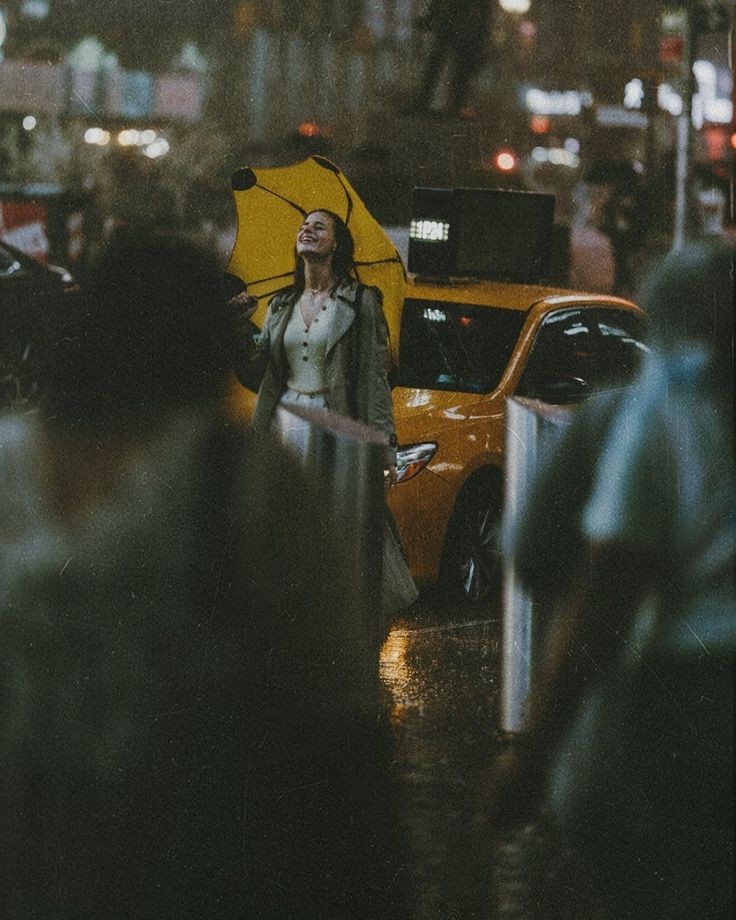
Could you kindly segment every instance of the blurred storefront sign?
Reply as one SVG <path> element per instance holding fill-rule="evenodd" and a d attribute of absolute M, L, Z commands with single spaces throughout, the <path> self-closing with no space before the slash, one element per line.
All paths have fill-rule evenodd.
<path fill-rule="evenodd" d="M 118 71 L 119 110 L 123 116 L 131 118 L 140 118 L 153 115 L 155 95 L 154 90 L 155 81 L 151 74 L 139 71 Z"/>
<path fill-rule="evenodd" d="M 32 200 L 20 200 L 5 196 L 0 191 L 0 238 L 30 256 L 46 263 L 49 250 L 49 243 L 47 229 L 48 208 L 44 203 Z"/>
<path fill-rule="evenodd" d="M 72 266 L 82 256 L 86 240 L 85 211 L 88 201 L 83 193 L 71 193 L 54 184 L 22 185 L 0 184 L 0 238 L 41 262 L 56 261 Z"/>
<path fill-rule="evenodd" d="M 730 124 L 733 116 L 733 78 L 729 70 L 706 60 L 696 60 L 693 64 L 693 73 L 698 91 L 692 95 L 692 123 L 698 131 L 706 124 Z M 656 84 L 656 107 L 672 115 L 679 116 L 683 110 L 683 97 L 670 83 L 660 82 Z M 625 85 L 623 107 L 631 112 L 641 112 L 645 109 L 646 93 L 644 81 L 636 76 Z M 638 120 L 627 118 L 619 106 L 598 106 L 597 118 L 599 123 L 626 126 L 638 126 Z M 643 120 L 641 127 L 647 125 Z"/>
<path fill-rule="evenodd" d="M 201 81 L 196 76 L 177 74 L 162 74 L 156 80 L 154 86 L 154 113 L 159 116 L 176 118 L 184 121 L 195 122 L 202 116 L 204 99 L 204 91 Z"/>
<path fill-rule="evenodd" d="M 684 40 L 682 35 L 665 35 L 660 38 L 659 58 L 662 63 L 667 64 L 679 64 L 683 61 L 684 47 Z"/>
<path fill-rule="evenodd" d="M 0 69 L 0 111 L 14 111 L 23 112 L 32 111 L 38 114 L 55 114 L 63 109 L 66 95 L 66 86 L 59 67 L 41 63 L 10 60 L 3 60 Z"/>
<path fill-rule="evenodd" d="M 596 109 L 596 121 L 600 126 L 608 127 L 645 128 L 648 123 L 648 119 L 647 115 L 639 110 L 628 108 L 624 105 L 599 105 Z"/>
<path fill-rule="evenodd" d="M 523 87 L 522 91 L 524 105 L 529 112 L 540 115 L 579 115 L 583 109 L 592 105 L 593 99 L 590 92 L 574 90 L 554 91 L 547 91 L 534 87 Z"/>
<path fill-rule="evenodd" d="M 73 114 L 130 118 L 157 117 L 192 123 L 201 117 L 204 103 L 204 88 L 197 74 L 170 74 L 154 75 L 146 72 L 115 69 L 87 69 L 6 59 L 0 68 L 0 111 L 56 115 Z"/>

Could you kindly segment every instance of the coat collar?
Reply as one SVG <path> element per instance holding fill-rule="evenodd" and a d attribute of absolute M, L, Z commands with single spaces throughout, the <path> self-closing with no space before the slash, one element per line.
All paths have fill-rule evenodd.
<path fill-rule="evenodd" d="M 356 300 L 359 288 L 358 282 L 351 278 L 349 278 L 342 281 L 335 290 L 335 298 L 343 300 L 353 305 Z"/>
<path fill-rule="evenodd" d="M 354 278 L 348 278 L 339 283 L 334 292 L 334 299 L 343 301 L 353 306 L 358 296 L 359 284 Z M 288 288 L 276 295 L 277 299 L 274 304 L 279 312 L 285 307 L 292 308 L 298 299 L 296 292 L 293 288 Z"/>
<path fill-rule="evenodd" d="M 330 352 L 335 345 L 346 333 L 355 319 L 359 288 L 358 282 L 351 278 L 341 282 L 334 291 L 335 317 L 328 334 L 326 345 L 326 353 Z M 292 290 L 285 293 L 278 306 L 283 314 L 279 321 L 275 336 L 278 353 L 280 352 L 286 326 L 298 301 L 296 291 Z"/>
<path fill-rule="evenodd" d="M 326 345 L 326 353 L 328 354 L 339 340 L 344 336 L 356 318 L 356 304 L 359 288 L 358 283 L 351 278 L 338 286 L 334 293 L 335 311 L 335 317 L 328 334 Z"/>

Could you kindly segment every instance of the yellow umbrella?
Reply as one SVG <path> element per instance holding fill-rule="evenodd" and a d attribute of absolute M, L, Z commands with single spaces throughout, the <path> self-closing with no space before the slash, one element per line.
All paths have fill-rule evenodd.
<path fill-rule="evenodd" d="M 389 329 L 391 358 L 397 362 L 401 316 L 406 275 L 402 261 L 392 241 L 368 210 L 339 168 L 324 157 L 314 156 L 290 166 L 273 168 L 242 168 L 233 173 L 232 184 L 238 222 L 237 236 L 227 270 L 242 280 L 250 293 L 260 300 L 254 319 L 259 326 L 263 321 L 268 300 L 276 292 L 293 283 L 295 235 L 307 213 L 319 208 L 329 209 L 343 218 L 352 233 L 355 244 L 355 275 L 362 284 L 377 286 L 382 291 L 384 311 Z"/>

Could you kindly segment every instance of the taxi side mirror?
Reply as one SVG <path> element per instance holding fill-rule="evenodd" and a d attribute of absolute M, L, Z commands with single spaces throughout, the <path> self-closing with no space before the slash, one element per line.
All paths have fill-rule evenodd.
<path fill-rule="evenodd" d="M 589 383 L 580 376 L 567 376 L 551 378 L 535 381 L 533 385 L 525 388 L 523 392 L 517 394 L 554 405 L 562 405 L 580 401 L 590 394 L 591 390 Z"/>

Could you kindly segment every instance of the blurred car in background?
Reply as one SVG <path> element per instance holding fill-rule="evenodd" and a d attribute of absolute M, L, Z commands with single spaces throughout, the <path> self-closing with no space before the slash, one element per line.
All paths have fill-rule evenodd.
<path fill-rule="evenodd" d="M 560 406 L 574 405 L 594 392 L 623 386 L 631 380 L 646 349 L 643 314 L 632 302 L 611 296 L 589 295 L 541 286 L 467 280 L 440 283 L 409 278 L 403 314 L 398 379 L 393 395 L 398 441 L 399 483 L 388 492 L 389 504 L 397 520 L 414 576 L 421 583 L 438 583 L 461 598 L 479 600 L 498 590 L 502 566 L 498 543 L 504 491 L 505 404 L 508 397 L 525 397 Z"/>
<path fill-rule="evenodd" d="M 38 385 L 36 355 L 39 338 L 45 329 L 46 311 L 53 309 L 59 297 L 73 291 L 76 287 L 74 279 L 68 270 L 57 266 L 44 265 L 7 243 L 0 240 L 0 410 L 22 408 L 31 403 Z"/>

